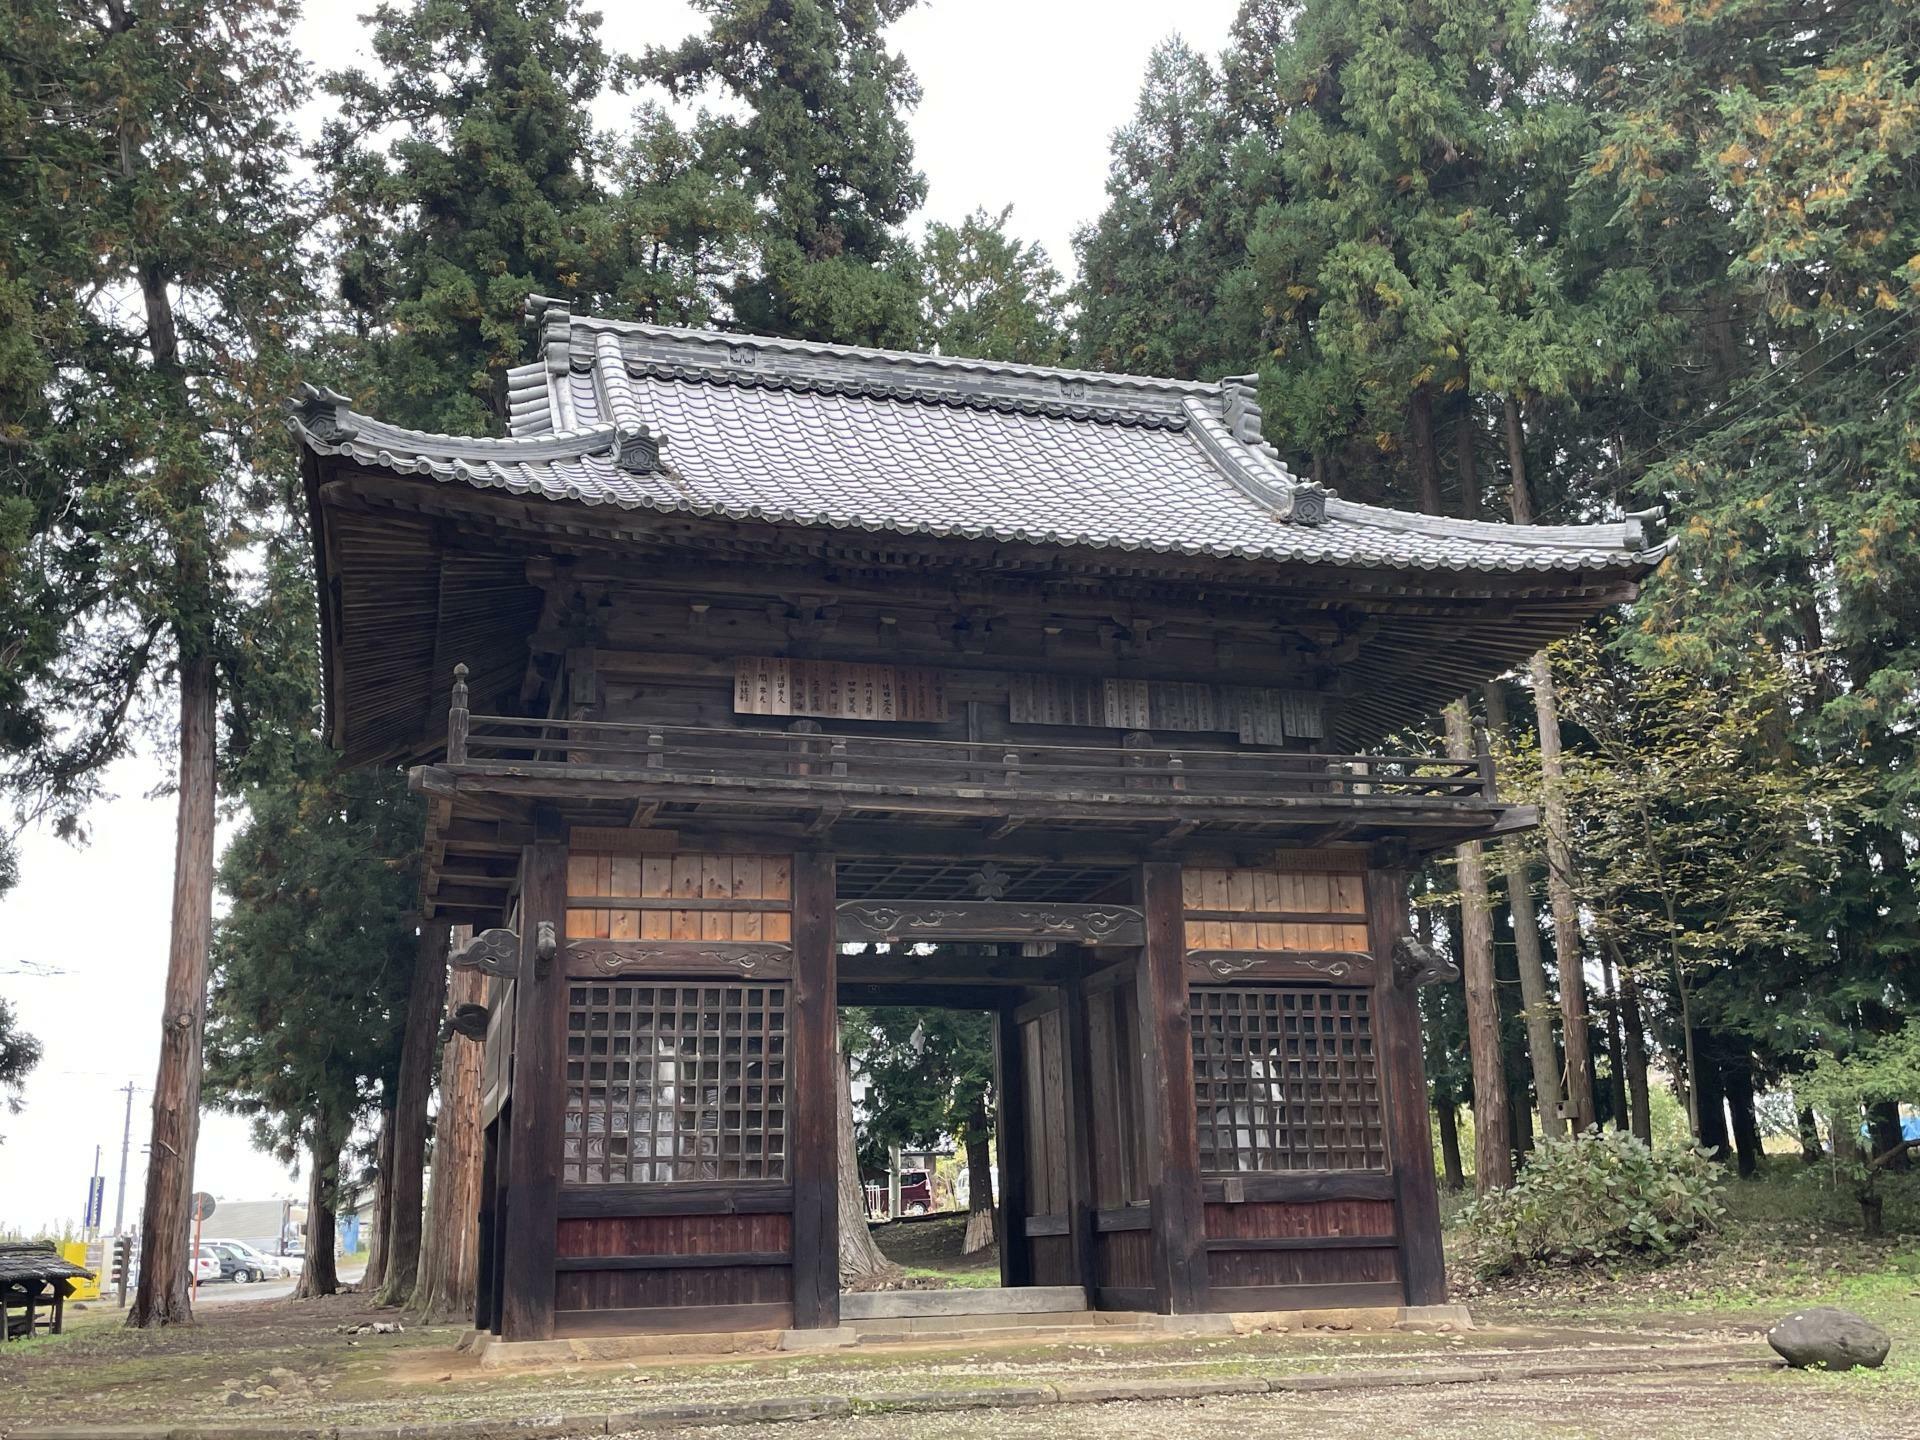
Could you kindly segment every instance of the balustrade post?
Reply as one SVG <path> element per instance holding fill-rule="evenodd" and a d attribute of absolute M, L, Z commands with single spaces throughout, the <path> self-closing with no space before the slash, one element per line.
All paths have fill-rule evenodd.
<path fill-rule="evenodd" d="M 836 778 L 844 778 L 848 775 L 847 758 L 847 748 L 845 739 L 835 737 L 829 749 L 832 776 Z"/>
<path fill-rule="evenodd" d="M 1002 756 L 1003 778 L 1005 787 L 1011 789 L 1017 788 L 1020 782 L 1020 760 L 1017 751 L 1007 750 Z"/>
<path fill-rule="evenodd" d="M 1180 756 L 1170 754 L 1168 760 L 1168 767 L 1170 775 L 1170 788 L 1176 792 L 1184 792 L 1187 787 L 1186 778 L 1184 774 L 1185 762 Z"/>
<path fill-rule="evenodd" d="M 449 764 L 466 764 L 470 727 L 469 694 L 468 680 L 469 668 L 464 662 L 455 665 L 448 717 L 447 760 Z"/>
<path fill-rule="evenodd" d="M 647 734 L 647 753 L 645 759 L 645 767 L 651 769 L 659 769 L 664 767 L 664 734 L 657 728 L 649 727 Z"/>
<path fill-rule="evenodd" d="M 1483 726 L 1475 726 L 1474 733 L 1475 755 L 1482 797 L 1489 802 L 1495 802 L 1498 798 L 1494 767 L 1487 731 Z"/>

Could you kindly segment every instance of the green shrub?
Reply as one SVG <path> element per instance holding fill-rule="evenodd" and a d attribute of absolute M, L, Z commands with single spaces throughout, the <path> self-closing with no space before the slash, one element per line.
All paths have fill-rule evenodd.
<path fill-rule="evenodd" d="M 1493 1192 L 1467 1209 L 1462 1218 L 1476 1268 L 1487 1274 L 1506 1274 L 1532 1264 L 1574 1264 L 1640 1253 L 1664 1256 L 1716 1225 L 1724 1213 L 1722 1198 L 1723 1172 L 1705 1152 L 1692 1149 L 1653 1150 L 1626 1132 L 1596 1128 L 1574 1139 L 1540 1141 L 1511 1189 Z"/>

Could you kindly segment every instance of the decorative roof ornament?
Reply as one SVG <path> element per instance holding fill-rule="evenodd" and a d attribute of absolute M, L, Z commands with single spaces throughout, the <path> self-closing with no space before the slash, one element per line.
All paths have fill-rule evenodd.
<path fill-rule="evenodd" d="M 289 406 L 292 417 L 315 440 L 328 445 L 342 445 L 353 439 L 358 432 L 358 427 L 344 420 L 341 412 L 350 412 L 351 404 L 349 397 L 327 388 L 303 382 Z"/>
<path fill-rule="evenodd" d="M 1291 496 L 1279 517 L 1297 525 L 1313 527 L 1324 524 L 1327 517 L 1327 502 L 1332 492 L 1325 486 L 1313 481 L 1300 481 L 1293 486 Z"/>
<path fill-rule="evenodd" d="M 629 474 L 646 474 L 657 473 L 663 468 L 660 459 L 660 441 L 643 426 L 632 429 L 621 429 L 617 435 L 617 454 L 616 463 L 619 469 Z"/>

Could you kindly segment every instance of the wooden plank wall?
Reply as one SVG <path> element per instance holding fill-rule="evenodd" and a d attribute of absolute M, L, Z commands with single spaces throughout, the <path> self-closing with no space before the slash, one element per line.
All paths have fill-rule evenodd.
<path fill-rule="evenodd" d="M 1070 1235 L 1075 1177 L 1066 1105 L 1068 1061 L 1064 1007 L 1056 1007 L 1022 1021 L 1020 1026 L 1024 1107 L 1022 1118 L 1027 1153 L 1025 1238 L 1032 1285 L 1081 1284 Z"/>
<path fill-rule="evenodd" d="M 626 1184 L 567 1184 L 561 1188 L 555 1250 L 555 1331 L 556 1335 L 781 1328 L 793 1324 L 795 1304 L 793 1185 L 790 1172 L 758 1179 Z M 596 830 L 593 849 L 574 848 L 566 858 L 567 940 L 664 941 L 662 947 L 592 947 L 601 963 L 570 962 L 569 978 L 598 984 L 680 980 L 689 986 L 734 983 L 784 985 L 791 969 L 776 954 L 793 940 L 794 856 L 783 854 L 644 853 L 642 836 L 627 842 Z M 715 940 L 754 943 L 769 949 L 757 974 L 717 975 L 690 962 L 698 947 L 679 944 Z M 787 1055 L 786 1169 L 791 1170 L 797 1120 L 795 1056 Z"/>
<path fill-rule="evenodd" d="M 1403 1227 L 1395 1180 L 1390 1171 L 1315 1171 L 1205 1175 L 1204 1240 L 1209 1309 L 1229 1311 L 1404 1303 L 1406 1288 L 1402 1265 Z M 1391 968 L 1374 942 L 1366 872 L 1337 852 L 1320 852 L 1261 868 L 1187 867 L 1180 878 L 1190 983 L 1206 983 L 1370 986 L 1377 1003 L 1392 987 Z M 1375 1035 L 1382 1068 L 1388 1064 L 1383 1035 Z M 1425 1094 L 1416 1074 L 1411 1091 Z"/>

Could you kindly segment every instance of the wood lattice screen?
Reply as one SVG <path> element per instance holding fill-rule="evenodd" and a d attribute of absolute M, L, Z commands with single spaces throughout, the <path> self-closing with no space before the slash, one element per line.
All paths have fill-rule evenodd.
<path fill-rule="evenodd" d="M 575 1184 L 780 1179 L 786 1174 L 787 1040 L 788 987 L 782 983 L 572 984 L 569 989 L 563 1183 Z"/>
<path fill-rule="evenodd" d="M 1191 989 L 1190 1010 L 1200 1169 L 1217 1173 L 1380 1170 L 1386 1166 L 1383 1112 L 1368 990 L 1353 987 L 1200 986 Z"/>

